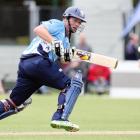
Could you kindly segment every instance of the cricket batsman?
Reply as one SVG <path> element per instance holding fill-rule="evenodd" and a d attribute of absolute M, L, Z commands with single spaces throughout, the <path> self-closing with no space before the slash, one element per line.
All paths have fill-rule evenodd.
<path fill-rule="evenodd" d="M 59 58 L 62 62 L 67 62 L 71 61 L 72 57 L 72 53 L 73 49 L 70 47 L 70 43 L 71 33 L 75 33 L 79 30 L 80 32 L 83 28 L 83 25 L 86 21 L 84 12 L 80 9 L 76 7 L 68 7 L 63 14 L 63 20 L 61 21 L 56 19 L 52 19 L 48 21 L 43 21 L 39 26 L 35 27 L 34 31 L 36 36 L 22 54 L 20 60 L 18 70 L 18 74 L 16 84 L 11 93 L 8 99 L 0 100 L 0 119 L 3 119 L 11 115 L 19 112 L 24 109 L 27 105 L 31 104 L 31 95 L 39 88 L 43 85 L 49 86 L 57 89 L 62 90 L 61 91 L 58 97 L 58 107 L 56 111 L 52 116 L 51 125 L 53 128 L 64 129 L 67 131 L 79 131 L 79 126 L 73 123 L 68 120 L 69 116 L 71 113 L 79 95 L 81 91 L 83 83 L 82 80 L 82 75 L 80 71 L 77 72 L 75 76 L 71 79 L 64 74 L 62 69 L 58 65 L 56 60 Z"/>

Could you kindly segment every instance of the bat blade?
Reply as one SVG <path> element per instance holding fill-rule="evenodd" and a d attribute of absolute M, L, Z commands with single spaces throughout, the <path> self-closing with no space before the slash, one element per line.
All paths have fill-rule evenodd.
<path fill-rule="evenodd" d="M 75 61 L 76 59 L 90 63 L 96 64 L 104 66 L 115 69 L 116 68 L 118 64 L 118 60 L 116 58 L 110 57 L 103 55 L 91 52 L 89 52 L 82 50 L 76 49 L 74 52 L 74 57 Z"/>

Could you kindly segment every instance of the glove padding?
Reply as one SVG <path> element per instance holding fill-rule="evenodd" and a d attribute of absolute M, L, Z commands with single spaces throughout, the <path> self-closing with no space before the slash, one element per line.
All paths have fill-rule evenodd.
<path fill-rule="evenodd" d="M 69 61 L 69 62 L 73 59 L 75 48 L 74 47 L 72 48 L 64 48 L 64 55 L 63 58 L 64 56 L 63 60 L 66 62 Z"/>
<path fill-rule="evenodd" d="M 60 57 L 61 60 L 65 62 L 69 61 L 70 62 L 73 57 L 75 49 L 74 47 L 72 48 L 68 47 L 70 48 L 64 48 L 62 41 L 56 40 L 52 42 L 52 45 L 55 52 L 58 57 Z"/>
<path fill-rule="evenodd" d="M 54 40 L 51 44 L 52 48 L 55 52 L 58 57 L 61 57 L 63 55 L 64 51 L 64 49 L 62 41 L 56 40 Z"/>

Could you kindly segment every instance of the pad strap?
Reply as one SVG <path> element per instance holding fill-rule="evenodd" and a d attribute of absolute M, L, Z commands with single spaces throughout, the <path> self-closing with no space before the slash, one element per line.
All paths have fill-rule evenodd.
<path fill-rule="evenodd" d="M 12 104 L 13 107 L 14 105 L 14 108 L 17 108 L 16 104 L 10 99 L 7 100 Z"/>
<path fill-rule="evenodd" d="M 6 112 L 10 110 L 10 105 L 7 100 L 5 100 L 5 99 L 0 101 L 3 103 L 4 107 L 4 111 Z"/>
<path fill-rule="evenodd" d="M 14 102 L 10 99 L 5 99 L 0 101 L 4 104 L 4 109 L 6 113 L 8 111 L 12 108 L 17 109 L 17 107 Z"/>

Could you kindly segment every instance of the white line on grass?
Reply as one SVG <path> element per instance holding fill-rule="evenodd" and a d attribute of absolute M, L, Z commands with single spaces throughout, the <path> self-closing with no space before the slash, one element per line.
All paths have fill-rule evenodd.
<path fill-rule="evenodd" d="M 0 136 L 58 136 L 67 135 L 82 136 L 93 136 L 91 135 L 95 136 L 93 135 L 98 136 L 96 135 L 101 136 L 108 135 L 106 136 L 117 135 L 140 135 L 140 131 L 87 131 L 71 132 L 55 132 L 51 131 L 53 132 L 0 132 Z"/>

